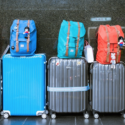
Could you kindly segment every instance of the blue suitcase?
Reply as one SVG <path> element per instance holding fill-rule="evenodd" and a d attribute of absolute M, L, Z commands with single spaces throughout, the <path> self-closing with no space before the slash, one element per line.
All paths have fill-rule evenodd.
<path fill-rule="evenodd" d="M 8 118 L 10 116 L 37 116 L 41 115 L 43 117 L 41 118 L 46 118 L 46 73 L 46 56 L 43 54 L 37 54 L 33 56 L 27 57 L 13 57 L 9 54 L 8 54 L 3 57 L 3 108 L 4 118 Z"/>

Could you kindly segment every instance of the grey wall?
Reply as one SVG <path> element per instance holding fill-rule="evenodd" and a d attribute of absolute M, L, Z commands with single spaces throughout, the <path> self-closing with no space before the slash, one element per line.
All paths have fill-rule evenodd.
<path fill-rule="evenodd" d="M 37 52 L 42 53 L 46 53 L 48 58 L 57 54 L 56 50 L 53 50 L 53 45 L 58 36 L 59 28 L 60 30 L 60 25 L 63 19 L 83 22 L 86 28 L 86 30 L 91 26 L 98 26 L 101 24 L 108 24 L 106 23 L 113 25 L 118 24 L 122 26 L 125 26 L 125 0 L 0 0 L 0 54 L 3 54 L 2 53 L 9 42 L 9 38 L 10 34 L 9 32 L 11 24 L 14 19 L 31 19 L 35 20 L 38 32 L 38 39 Z M 111 17 L 113 21 L 109 22 L 91 22 L 90 19 L 92 17 Z M 87 39 L 87 35 L 86 33 L 86 37 Z"/>

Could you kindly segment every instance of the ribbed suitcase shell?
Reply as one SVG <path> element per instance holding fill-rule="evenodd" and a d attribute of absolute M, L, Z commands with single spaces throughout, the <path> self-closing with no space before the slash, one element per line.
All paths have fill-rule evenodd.
<path fill-rule="evenodd" d="M 92 110 L 99 112 L 111 113 L 120 112 L 124 111 L 125 109 L 125 67 L 124 63 L 116 64 L 116 65 L 115 69 L 111 69 L 111 65 L 103 65 L 96 62 L 95 63 L 91 65 L 91 77 L 92 93 Z"/>
<path fill-rule="evenodd" d="M 87 64 L 84 58 L 78 59 L 60 59 L 56 57 L 54 57 L 49 60 L 48 73 L 48 86 L 51 87 L 78 87 L 87 86 Z M 50 92 L 48 93 L 49 97 L 48 99 L 49 103 L 48 102 L 49 110 L 50 110 L 54 112 L 61 112 L 65 113 L 69 112 L 82 112 L 86 110 L 87 108 L 87 92 L 85 91 L 83 92 Z M 59 66 L 56 66 L 56 63 L 59 62 Z"/>
<path fill-rule="evenodd" d="M 45 102 L 46 104 L 45 95 L 45 87 L 46 87 L 45 83 L 46 71 L 46 63 L 45 65 L 46 60 L 46 56 L 43 54 L 37 54 L 33 56 L 25 57 L 13 57 L 9 54 L 8 54 L 3 57 L 3 110 L 4 112 L 9 111 L 10 113 L 10 115 L 28 115 L 28 116 L 32 115 L 36 116 L 37 115 L 37 111 L 44 111 L 45 109 Z"/>
<path fill-rule="evenodd" d="M 2 82 L 1 84 L 2 76 L 2 60 L 0 58 L 0 112 L 2 108 L 2 84 L 1 86 Z"/>

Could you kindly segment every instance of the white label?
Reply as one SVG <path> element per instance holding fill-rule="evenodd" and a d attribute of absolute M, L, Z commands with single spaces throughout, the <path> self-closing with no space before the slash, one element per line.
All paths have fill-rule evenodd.
<path fill-rule="evenodd" d="M 103 21 L 111 21 L 111 17 L 94 17 L 89 20 L 94 21 L 98 21 L 96 22 Z"/>
<path fill-rule="evenodd" d="M 24 44 L 21 44 L 20 47 L 24 47 Z"/>
<path fill-rule="evenodd" d="M 74 52 L 73 48 L 72 50 L 71 48 L 70 52 Z"/>
<path fill-rule="evenodd" d="M 17 26 L 15 26 L 14 29 L 17 29 Z"/>

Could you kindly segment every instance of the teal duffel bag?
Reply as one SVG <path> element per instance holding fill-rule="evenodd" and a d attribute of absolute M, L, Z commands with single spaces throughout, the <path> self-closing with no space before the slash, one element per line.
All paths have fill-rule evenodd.
<path fill-rule="evenodd" d="M 85 28 L 83 24 L 84 23 L 79 22 L 69 21 L 62 20 L 64 21 L 62 22 L 59 34 L 58 41 L 57 52 L 58 50 L 58 57 L 61 58 L 81 58 L 82 56 L 82 54 L 84 46 L 84 36 L 86 32 Z"/>

